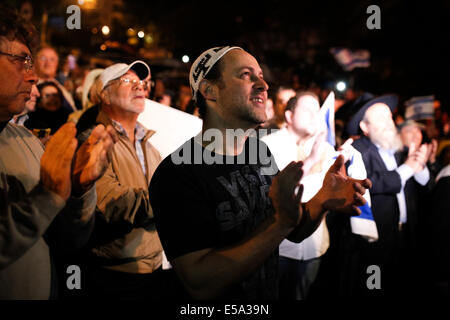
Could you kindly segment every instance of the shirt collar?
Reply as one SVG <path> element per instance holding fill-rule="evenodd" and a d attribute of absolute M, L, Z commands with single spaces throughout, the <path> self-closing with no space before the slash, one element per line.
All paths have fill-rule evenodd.
<path fill-rule="evenodd" d="M 379 152 L 380 152 L 380 151 L 388 154 L 393 155 L 396 153 L 395 149 L 385 149 L 383 148 L 379 145 L 375 143 L 374 144 Z"/>
<path fill-rule="evenodd" d="M 141 140 L 145 138 L 147 131 L 147 129 L 142 125 L 138 122 L 136 122 L 135 131 L 135 139 L 137 140 Z M 123 127 L 119 122 L 112 119 L 111 120 L 113 126 L 119 133 L 128 137 L 126 130 Z"/>

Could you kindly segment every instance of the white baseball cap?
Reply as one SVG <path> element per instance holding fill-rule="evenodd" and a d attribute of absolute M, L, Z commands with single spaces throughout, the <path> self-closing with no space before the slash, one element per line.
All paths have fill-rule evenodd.
<path fill-rule="evenodd" d="M 197 102 L 197 94 L 199 87 L 200 82 L 201 82 L 215 64 L 218 61 L 229 51 L 233 49 L 239 49 L 243 50 L 242 48 L 234 46 L 224 46 L 222 47 L 217 47 L 209 49 L 203 52 L 194 62 L 191 67 L 189 77 L 190 84 L 192 92 L 193 100 Z"/>
<path fill-rule="evenodd" d="M 146 79 L 150 73 L 150 69 L 146 63 L 142 61 L 138 60 L 128 65 L 124 63 L 119 63 L 112 65 L 104 70 L 100 76 L 100 80 L 102 81 L 102 91 L 110 81 L 116 79 L 120 77 L 130 70 L 132 70 L 136 73 L 140 80 Z"/>

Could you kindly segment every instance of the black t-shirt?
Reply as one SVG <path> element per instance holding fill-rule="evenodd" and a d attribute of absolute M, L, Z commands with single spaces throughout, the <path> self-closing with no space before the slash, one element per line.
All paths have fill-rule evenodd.
<path fill-rule="evenodd" d="M 248 138 L 242 155 L 236 157 L 219 155 L 204 148 L 192 139 L 188 141 L 170 156 L 163 160 L 152 177 L 149 193 L 159 236 L 169 261 L 188 253 L 208 248 L 220 249 L 239 242 L 269 216 L 274 213 L 268 193 L 273 178 L 278 172 L 274 159 L 264 142 L 253 138 Z M 243 281 L 235 286 L 222 298 L 233 299 L 277 299 L 278 248 L 276 249 L 263 264 Z"/>

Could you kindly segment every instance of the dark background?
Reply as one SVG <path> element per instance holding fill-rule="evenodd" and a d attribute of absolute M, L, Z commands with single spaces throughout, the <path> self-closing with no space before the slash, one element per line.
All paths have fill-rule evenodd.
<path fill-rule="evenodd" d="M 230 44 L 242 46 L 256 57 L 271 73 L 266 75 L 273 84 L 289 84 L 293 74 L 298 74 L 303 84 L 315 83 L 322 87 L 330 86 L 338 79 L 348 80 L 352 87 L 378 94 L 390 92 L 398 93 L 403 100 L 416 96 L 434 94 L 441 103 L 442 110 L 449 110 L 449 94 L 447 89 L 449 28 L 450 1 L 298 1 L 273 0 L 253 1 L 236 0 L 220 1 L 187 0 L 182 2 L 168 0 L 156 1 L 109 0 L 111 11 L 98 0 L 98 9 L 81 12 L 81 30 L 69 30 L 64 26 L 68 15 L 65 11 L 68 5 L 78 3 L 75 1 L 32 1 L 34 9 L 33 22 L 42 29 L 42 12 L 48 13 L 47 41 L 63 52 L 77 47 L 85 54 L 106 54 L 98 49 L 105 40 L 117 41 L 123 45 L 116 58 L 131 59 L 139 56 L 139 49 L 145 47 L 141 38 L 136 45 L 127 45 L 126 29 L 132 27 L 152 33 L 154 42 L 145 49 L 149 52 L 178 62 L 185 53 L 190 56 L 191 62 L 203 51 L 211 47 Z M 371 67 L 344 72 L 329 52 L 330 47 L 347 47 L 351 49 L 368 49 L 371 54 Z M 377 4 L 381 10 L 381 30 L 369 30 L 366 26 L 367 6 Z M 102 37 L 101 33 L 94 34 L 90 31 L 95 27 L 100 28 L 105 19 L 111 23 L 111 34 L 107 37 Z M 190 64 L 181 64 L 180 68 L 188 70 Z M 19 7 L 22 1 L 8 1 Z"/>

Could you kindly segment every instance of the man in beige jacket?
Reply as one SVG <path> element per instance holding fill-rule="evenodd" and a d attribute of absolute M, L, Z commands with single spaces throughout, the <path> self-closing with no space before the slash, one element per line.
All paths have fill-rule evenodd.
<path fill-rule="evenodd" d="M 145 128 L 136 119 L 144 109 L 145 101 L 146 78 L 150 75 L 150 68 L 143 61 L 136 61 L 129 65 L 122 63 L 115 64 L 104 70 L 100 77 L 101 83 L 101 102 L 97 122 L 114 127 L 118 136 L 118 141 L 113 150 L 110 164 L 105 174 L 97 183 L 98 202 L 97 200 L 98 217 L 92 241 L 90 268 L 91 272 L 90 285 L 91 293 L 97 297 L 113 297 L 117 299 L 135 299 L 153 297 L 161 297 L 161 291 L 166 287 L 163 283 L 162 258 L 162 247 L 153 220 L 153 213 L 149 203 L 148 188 L 153 173 L 161 160 L 159 152 L 147 141 L 154 132 Z"/>

